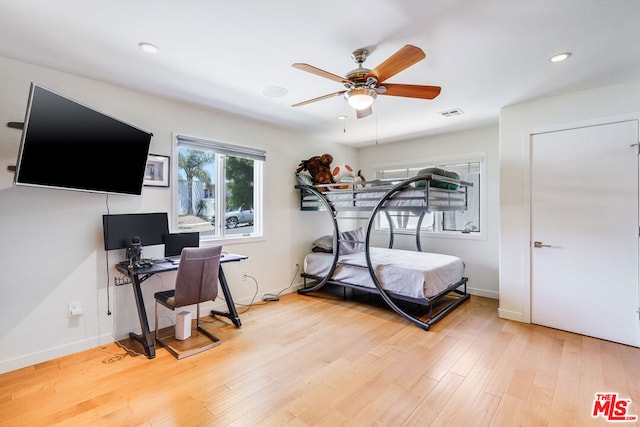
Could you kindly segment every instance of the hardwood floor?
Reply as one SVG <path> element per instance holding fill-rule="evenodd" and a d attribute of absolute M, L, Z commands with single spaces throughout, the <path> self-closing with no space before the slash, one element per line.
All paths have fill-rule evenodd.
<path fill-rule="evenodd" d="M 498 319 L 497 301 L 474 296 L 427 332 L 407 322 L 388 309 L 340 299 L 329 294 L 315 297 L 287 294 L 277 302 L 254 306 L 241 315 L 243 326 L 240 330 L 219 319 L 208 325 L 224 343 L 214 349 L 179 361 L 159 347 L 155 360 L 129 354 L 115 343 L 0 375 L 0 425 L 21 426 L 85 425 L 100 426 L 492 426 L 581 426 L 609 424 L 603 417 L 591 417 L 596 392 L 614 392 L 631 401 L 628 414 L 640 414 L 640 349 L 547 328 Z"/>

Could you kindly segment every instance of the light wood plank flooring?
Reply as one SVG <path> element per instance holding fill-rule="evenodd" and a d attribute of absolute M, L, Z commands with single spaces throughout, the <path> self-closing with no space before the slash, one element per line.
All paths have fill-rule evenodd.
<path fill-rule="evenodd" d="M 0 425 L 15 426 L 254 426 L 584 426 L 609 424 L 602 418 L 591 418 L 595 392 L 614 392 L 632 401 L 628 413 L 640 415 L 640 349 L 560 331 L 497 318 L 497 301 L 474 296 L 427 332 L 405 321 L 390 310 L 325 294 L 315 297 L 288 294 L 278 302 L 256 305 L 240 315 L 244 324 L 241 330 L 214 318 L 209 326 L 223 342 L 219 347 L 179 361 L 160 347 L 154 360 L 132 355 L 113 343 L 104 346 L 0 375 Z M 633 422 L 618 425 L 639 425 Z"/>

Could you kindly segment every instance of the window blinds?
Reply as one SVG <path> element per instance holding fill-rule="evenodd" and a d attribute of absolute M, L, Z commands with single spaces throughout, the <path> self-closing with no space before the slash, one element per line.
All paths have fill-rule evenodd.
<path fill-rule="evenodd" d="M 179 145 L 185 145 L 195 149 L 213 151 L 220 154 L 236 157 L 240 157 L 245 158 L 262 161 L 266 161 L 266 151 L 262 149 L 257 148 L 226 143 L 188 136 L 178 135 L 177 140 Z"/>

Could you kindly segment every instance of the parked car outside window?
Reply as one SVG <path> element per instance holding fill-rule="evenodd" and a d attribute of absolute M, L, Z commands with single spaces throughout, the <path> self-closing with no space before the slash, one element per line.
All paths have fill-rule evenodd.
<path fill-rule="evenodd" d="M 225 213 L 225 224 L 227 228 L 234 228 L 240 224 L 244 224 L 253 225 L 254 221 L 254 213 L 253 208 L 246 208 L 242 207 L 239 209 L 231 209 Z"/>

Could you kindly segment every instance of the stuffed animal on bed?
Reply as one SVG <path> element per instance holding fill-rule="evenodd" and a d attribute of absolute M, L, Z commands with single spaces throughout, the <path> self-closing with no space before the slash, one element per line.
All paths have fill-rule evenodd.
<path fill-rule="evenodd" d="M 302 160 L 297 169 L 296 173 L 303 171 L 308 171 L 312 178 L 313 178 L 314 184 L 332 184 L 335 182 L 331 171 L 331 163 L 333 159 L 332 155 L 328 154 L 324 154 L 320 156 L 314 156 L 306 160 Z M 323 192 L 325 189 L 321 189 Z"/>
<path fill-rule="evenodd" d="M 344 183 L 348 185 L 341 186 L 335 187 L 341 189 L 349 189 L 353 184 L 358 182 L 363 183 L 367 181 L 362 174 L 360 169 L 356 174 L 352 167 L 347 164 L 342 164 L 344 165 L 339 165 L 332 168 L 332 174 L 334 182 L 339 183 Z"/>

